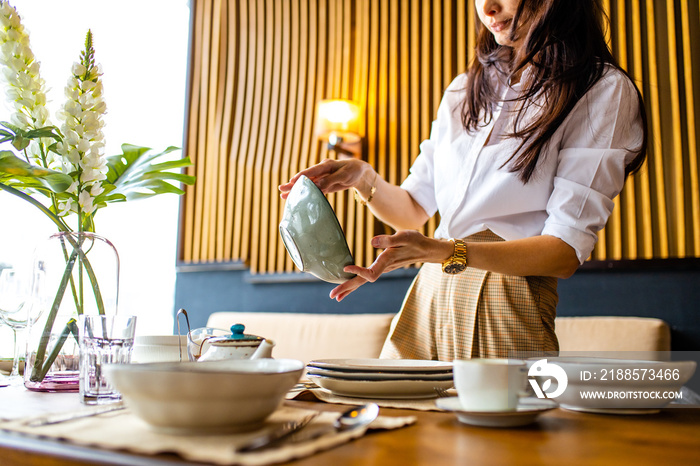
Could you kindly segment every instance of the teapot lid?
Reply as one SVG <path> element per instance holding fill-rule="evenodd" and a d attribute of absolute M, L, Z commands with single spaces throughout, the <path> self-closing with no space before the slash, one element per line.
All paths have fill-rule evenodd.
<path fill-rule="evenodd" d="M 259 336 L 246 334 L 244 333 L 245 327 L 243 324 L 237 323 L 230 327 L 232 334 L 218 337 L 211 339 L 210 342 L 229 342 L 233 341 L 242 342 L 261 341 L 265 339 Z"/>

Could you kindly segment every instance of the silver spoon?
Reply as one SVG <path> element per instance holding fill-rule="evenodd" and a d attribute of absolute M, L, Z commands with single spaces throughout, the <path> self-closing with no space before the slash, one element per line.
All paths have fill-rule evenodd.
<path fill-rule="evenodd" d="M 343 413 L 334 423 L 333 428 L 338 432 L 356 429 L 368 425 L 377 418 L 379 411 L 378 405 L 374 403 L 368 403 L 368 404 L 357 406 Z"/>
<path fill-rule="evenodd" d="M 311 432 L 308 436 L 303 433 L 295 434 L 292 438 L 292 442 L 297 443 L 312 440 L 327 434 L 332 433 L 346 432 L 364 427 L 368 425 L 377 418 L 379 411 L 378 405 L 374 403 L 370 403 L 363 405 L 354 407 L 340 415 L 334 422 L 333 426 Z"/>
<path fill-rule="evenodd" d="M 340 432 L 353 430 L 368 425 L 377 417 L 379 410 L 378 405 L 371 403 L 361 406 L 357 406 L 343 413 L 334 423 L 332 427 L 314 431 L 309 435 L 302 435 L 298 432 L 305 427 L 318 413 L 307 418 L 301 422 L 295 423 L 287 423 L 275 431 L 270 432 L 254 438 L 245 444 L 237 447 L 237 452 L 246 452 L 253 451 L 275 445 L 289 437 L 291 443 L 295 443 L 312 440 L 332 432 Z"/>

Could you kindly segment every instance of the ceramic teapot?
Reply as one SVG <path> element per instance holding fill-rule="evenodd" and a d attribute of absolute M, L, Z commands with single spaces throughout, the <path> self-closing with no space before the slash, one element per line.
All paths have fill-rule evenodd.
<path fill-rule="evenodd" d="M 272 358 L 272 350 L 275 345 L 273 341 L 254 335 L 248 335 L 244 333 L 245 328 L 243 324 L 234 324 L 231 328 L 231 334 L 227 335 L 208 338 L 201 342 L 201 347 L 202 356 L 198 358 L 198 361 L 209 361 L 229 359 L 255 359 Z"/>

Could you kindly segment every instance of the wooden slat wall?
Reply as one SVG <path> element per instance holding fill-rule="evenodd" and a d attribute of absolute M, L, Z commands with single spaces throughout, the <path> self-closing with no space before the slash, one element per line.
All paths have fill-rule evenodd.
<path fill-rule="evenodd" d="M 196 185 L 188 188 L 182 205 L 179 260 L 188 264 L 244 261 L 254 273 L 295 272 L 276 229 L 284 206 L 275 188 L 301 169 L 332 155 L 313 135 L 315 103 L 323 98 L 350 98 L 364 106 L 364 157 L 389 181 L 400 184 L 417 155 L 420 142 L 427 137 L 445 86 L 473 60 L 475 12 L 471 0 L 192 0 L 193 25 L 186 144 L 186 151 L 195 163 L 188 172 L 199 177 Z M 612 51 L 641 87 L 647 107 L 651 134 L 648 164 L 626 186 L 591 258 L 599 260 L 700 257 L 700 198 L 698 158 L 700 75 L 700 2 L 685 0 L 603 0 L 603 5 L 612 22 L 607 34 Z M 329 196 L 357 263 L 368 264 L 376 255 L 368 239 L 387 230 L 345 192 Z M 422 232 L 433 233 L 439 219 L 433 218 Z"/>

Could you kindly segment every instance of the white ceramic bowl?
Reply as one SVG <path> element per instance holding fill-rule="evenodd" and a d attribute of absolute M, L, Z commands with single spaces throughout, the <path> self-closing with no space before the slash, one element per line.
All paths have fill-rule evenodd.
<path fill-rule="evenodd" d="M 180 362 L 180 352 L 182 349 L 182 361 L 188 361 L 187 344 L 187 335 L 150 335 L 146 336 L 135 336 L 132 357 L 132 362 L 140 363 L 163 362 Z"/>
<path fill-rule="evenodd" d="M 573 357 L 546 357 L 548 364 L 554 364 L 563 369 L 567 377 L 567 388 L 554 399 L 563 408 L 576 411 L 623 414 L 639 414 L 655 412 L 675 400 L 669 395 L 679 392 L 683 386 L 694 374 L 696 367 L 696 361 L 658 361 Z M 544 392 L 555 393 L 558 385 L 556 379 L 551 377 L 552 383 Z M 541 388 L 549 377 L 536 377 Z M 536 361 L 530 360 L 527 365 L 532 366 Z"/>
<path fill-rule="evenodd" d="M 229 360 L 209 362 L 191 362 L 107 365 L 105 369 L 108 380 L 122 395 L 126 403 L 136 415 L 156 429 L 168 432 L 219 432 L 251 430 L 257 428 L 281 403 L 285 395 L 298 381 L 304 369 L 304 362 L 290 359 L 259 359 L 255 360 Z"/>

